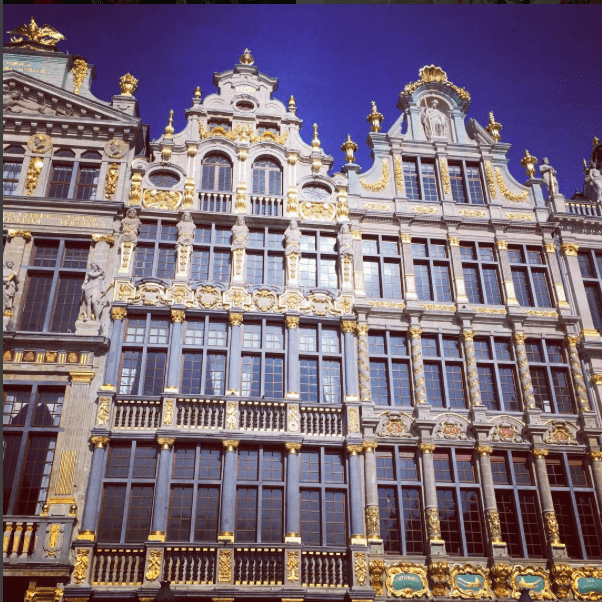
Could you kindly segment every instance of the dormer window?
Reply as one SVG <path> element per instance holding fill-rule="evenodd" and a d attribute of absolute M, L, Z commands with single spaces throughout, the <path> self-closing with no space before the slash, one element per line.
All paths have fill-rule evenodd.
<path fill-rule="evenodd" d="M 282 176 L 280 166 L 273 159 L 263 158 L 255 162 L 253 166 L 253 194 L 268 195 L 282 195 Z"/>
<path fill-rule="evenodd" d="M 202 167 L 202 190 L 207 191 L 230 192 L 232 184 L 232 168 L 229 161 L 225 156 L 218 154 L 212 154 L 203 158 Z"/>
<path fill-rule="evenodd" d="M 231 125 L 229 121 L 227 120 L 220 120 L 216 119 L 214 120 L 210 120 L 208 126 L 209 124 L 209 130 L 212 131 L 216 128 L 220 128 L 228 132 L 231 130 Z"/>

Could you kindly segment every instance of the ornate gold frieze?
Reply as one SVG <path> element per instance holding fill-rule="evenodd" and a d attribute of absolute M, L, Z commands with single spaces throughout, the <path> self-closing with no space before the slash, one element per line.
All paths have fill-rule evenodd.
<path fill-rule="evenodd" d="M 420 307 L 424 307 L 427 310 L 436 310 L 441 311 L 454 312 L 456 311 L 456 307 L 452 305 L 432 304 L 419 304 Z"/>
<path fill-rule="evenodd" d="M 551 586 L 549 576 L 546 570 L 542 567 L 516 565 L 513 568 L 510 580 L 512 589 L 512 598 L 516 599 L 520 598 L 523 589 L 527 589 L 532 599 L 537 600 L 550 600 L 554 599 L 554 595 L 551 590 Z"/>
<path fill-rule="evenodd" d="M 142 197 L 142 189 L 141 185 L 142 179 L 142 173 L 133 173 L 131 180 L 131 186 L 129 196 L 129 204 L 139 204 Z"/>
<path fill-rule="evenodd" d="M 324 221 L 329 222 L 334 221 L 336 211 L 334 205 L 323 203 L 316 203 L 305 201 L 301 203 L 301 215 L 304 219 L 316 221 Z"/>
<path fill-rule="evenodd" d="M 287 553 L 286 565 L 287 571 L 287 581 L 298 581 L 299 577 L 299 552 L 295 550 L 288 550 Z"/>
<path fill-rule="evenodd" d="M 142 205 L 146 208 L 169 210 L 175 210 L 181 205 L 181 195 L 178 191 L 154 190 L 144 190 Z"/>
<path fill-rule="evenodd" d="M 232 580 L 232 572 L 233 550 L 221 549 L 218 556 L 218 583 L 230 583 Z"/>
<path fill-rule="evenodd" d="M 348 408 L 348 433 L 360 433 L 359 420 L 359 412 L 357 408 Z"/>
<path fill-rule="evenodd" d="M 489 568 L 493 583 L 493 590 L 497 597 L 508 597 L 510 593 L 510 587 L 508 583 L 508 580 L 512 572 L 512 567 L 505 563 L 496 563 Z"/>
<path fill-rule="evenodd" d="M 487 216 L 487 211 L 468 209 L 460 209 L 457 213 L 461 215 L 467 217 L 481 218 Z"/>
<path fill-rule="evenodd" d="M 487 569 L 486 568 L 469 564 L 462 565 L 454 565 L 451 570 L 450 574 L 451 578 L 452 590 L 450 594 L 450 598 L 475 599 L 493 598 L 494 597 L 490 587 Z"/>
<path fill-rule="evenodd" d="M 431 589 L 432 596 L 445 596 L 450 586 L 450 571 L 448 563 L 443 561 L 438 562 L 431 562 L 428 566 L 428 573 Z"/>
<path fill-rule="evenodd" d="M 569 598 L 571 591 L 571 584 L 573 572 L 573 568 L 569 565 L 563 564 L 555 564 L 551 567 L 550 571 L 553 581 L 553 585 L 557 598 Z"/>
<path fill-rule="evenodd" d="M 492 543 L 501 543 L 502 541 L 501 525 L 500 520 L 499 513 L 496 509 L 491 509 L 486 511 L 486 520 L 490 539 Z"/>
<path fill-rule="evenodd" d="M 185 318 L 185 310 L 183 309 L 173 309 L 172 307 L 171 312 L 171 321 L 174 323 L 180 323 L 184 322 Z"/>
<path fill-rule="evenodd" d="M 365 178 L 360 179 L 360 183 L 363 188 L 368 191 L 373 192 L 379 192 L 385 189 L 389 182 L 389 168 L 387 159 L 381 159 L 382 166 L 381 169 L 381 176 L 380 180 L 374 183 L 367 183 Z"/>
<path fill-rule="evenodd" d="M 175 405 L 175 399 L 171 398 L 165 398 L 163 406 L 163 426 L 173 426 L 173 421 Z"/>
<path fill-rule="evenodd" d="M 421 206 L 412 206 L 411 209 L 412 212 L 423 214 L 437 214 L 439 213 L 439 209 L 437 207 Z"/>
<path fill-rule="evenodd" d="M 386 569 L 386 585 L 389 596 L 408 598 L 420 598 L 426 594 L 428 587 L 426 567 L 416 564 L 401 562 L 389 565 Z M 401 579 L 397 576 L 402 575 Z M 405 583 L 403 578 L 405 576 Z"/>
<path fill-rule="evenodd" d="M 91 549 L 81 548 L 77 551 L 74 568 L 73 575 L 73 579 L 76 584 L 80 584 L 85 581 L 90 560 L 90 555 Z"/>
<path fill-rule="evenodd" d="M 505 214 L 505 218 L 513 221 L 522 221 L 529 222 L 533 221 L 533 214 L 523 213 L 510 212 Z"/>
<path fill-rule="evenodd" d="M 536 310 L 521 310 L 521 313 L 526 314 L 530 316 L 547 317 L 557 318 L 558 317 L 558 313 L 554 311 Z"/>
<path fill-rule="evenodd" d="M 237 402 L 233 401 L 227 403 L 226 416 L 226 429 L 231 430 L 236 429 L 238 425 L 238 409 Z"/>
<path fill-rule="evenodd" d="M 298 442 L 286 442 L 285 444 L 285 448 L 289 454 L 297 454 L 300 450 L 302 446 L 302 444 Z"/>
<path fill-rule="evenodd" d="M 383 593 L 382 578 L 385 572 L 386 564 L 384 560 L 374 560 L 370 562 L 369 566 L 370 582 L 370 586 L 375 590 L 377 595 L 382 595 Z"/>
<path fill-rule="evenodd" d="M 396 302 L 378 301 L 368 300 L 365 304 L 375 307 L 379 307 L 397 309 L 403 309 L 407 306 L 402 302 Z"/>
<path fill-rule="evenodd" d="M 470 307 L 471 310 L 476 312 L 479 313 L 483 313 L 498 314 L 503 315 L 507 314 L 507 310 L 503 308 L 478 307 Z"/>
<path fill-rule="evenodd" d="M 602 600 L 602 569 L 594 566 L 587 566 L 584 568 L 579 568 L 573 569 L 571 587 L 574 595 L 578 600 L 595 601 Z"/>
<path fill-rule="evenodd" d="M 561 543 L 559 536 L 559 527 L 557 519 L 554 511 L 543 512 L 544 523 L 548 540 L 551 545 L 560 545 Z"/>
<path fill-rule="evenodd" d="M 169 437 L 158 437 L 157 439 L 157 443 L 163 451 L 164 450 L 169 451 L 173 446 L 175 442 L 175 438 Z"/>
<path fill-rule="evenodd" d="M 384 203 L 380 203 L 371 202 L 367 203 L 364 203 L 364 208 L 368 210 L 385 211 L 391 211 L 393 210 L 393 206 Z"/>
<path fill-rule="evenodd" d="M 365 509 L 365 513 L 367 533 L 368 537 L 373 537 L 380 538 L 380 519 L 379 510 L 378 506 L 367 506 Z"/>
<path fill-rule="evenodd" d="M 364 585 L 368 576 L 368 567 L 366 557 L 366 553 L 362 552 L 355 552 L 354 557 L 354 572 L 357 582 L 360 586 Z"/>

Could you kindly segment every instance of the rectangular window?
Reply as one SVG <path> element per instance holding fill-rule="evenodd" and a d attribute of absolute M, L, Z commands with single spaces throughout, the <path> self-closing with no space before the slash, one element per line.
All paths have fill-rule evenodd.
<path fill-rule="evenodd" d="M 466 203 L 467 201 L 463 180 L 462 171 L 462 167 L 459 165 L 454 165 L 450 164 L 448 169 L 450 180 L 452 195 L 455 202 L 462 203 Z"/>
<path fill-rule="evenodd" d="M 446 243 L 431 240 L 423 242 L 416 242 L 412 244 L 412 254 L 414 258 L 414 270 L 417 292 L 419 300 L 447 301 L 452 300 L 449 266 Z"/>
<path fill-rule="evenodd" d="M 520 305 L 528 306 L 553 307 L 549 276 L 540 250 L 523 246 L 518 247 L 512 247 L 508 249 L 508 255 L 511 266 L 512 276 L 517 299 Z"/>
<path fill-rule="evenodd" d="M 15 195 L 22 167 L 22 162 L 18 161 L 4 161 L 3 168 L 3 196 Z"/>
<path fill-rule="evenodd" d="M 403 159 L 403 167 L 404 181 L 407 197 L 411 200 L 420 200 L 420 192 L 417 169 L 415 160 Z"/>
<path fill-rule="evenodd" d="M 582 276 L 584 281 L 584 287 L 593 322 L 594 328 L 602 333 L 602 252 L 590 251 L 580 251 L 578 258 Z"/>
<path fill-rule="evenodd" d="M 63 165 L 55 164 L 54 163 L 50 182 L 48 196 L 52 198 L 68 198 L 69 189 L 73 172 L 73 165 Z"/>
<path fill-rule="evenodd" d="M 80 167 L 78 179 L 76 187 L 76 193 L 75 198 L 85 200 L 92 200 L 96 199 L 96 190 L 97 190 L 100 168 L 93 166 L 87 166 L 85 167 Z"/>
<path fill-rule="evenodd" d="M 471 202 L 472 204 L 484 204 L 484 198 L 483 189 L 478 166 L 472 166 L 468 165 L 466 168 L 466 173 Z"/>
<path fill-rule="evenodd" d="M 423 161 L 421 163 L 421 170 L 423 190 L 423 199 L 427 201 L 438 201 L 437 187 L 434 164 Z"/>

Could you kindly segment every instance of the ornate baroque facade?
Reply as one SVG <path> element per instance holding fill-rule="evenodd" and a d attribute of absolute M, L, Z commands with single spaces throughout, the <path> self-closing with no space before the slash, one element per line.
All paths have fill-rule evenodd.
<path fill-rule="evenodd" d="M 583 193 L 566 200 L 550 164 L 525 153 L 526 183 L 512 177 L 495 117 L 485 127 L 467 116 L 471 97 L 438 67 L 428 66 L 399 94 L 397 121 L 385 132 L 376 105 L 368 116 L 373 164 L 364 174 L 354 160 L 355 142 L 344 142 L 345 165 L 330 177 L 334 159 L 322 149 L 317 126 L 303 138 L 294 97 L 283 103 L 275 97 L 278 80 L 260 72 L 247 50 L 232 70 L 214 74 L 215 94 L 194 93 L 182 132 L 174 132 L 172 111 L 163 135 L 152 143 L 138 113 L 135 78 L 128 73 L 119 80 L 121 92 L 105 103 L 90 93 L 93 65 L 56 49 L 62 36 L 50 27 L 38 28 L 32 20 L 4 50 L 4 590 L 25 601 L 153 600 L 162 581 L 168 581 L 178 600 L 368 600 L 400 597 L 438 599 L 512 599 L 527 587 L 533 599 L 602 600 L 602 422 L 602 244 L 601 189 L 602 145 L 595 139 Z"/>

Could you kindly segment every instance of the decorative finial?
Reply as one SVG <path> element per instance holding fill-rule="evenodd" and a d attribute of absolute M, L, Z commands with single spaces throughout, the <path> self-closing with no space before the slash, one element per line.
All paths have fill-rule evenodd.
<path fill-rule="evenodd" d="M 318 137 L 318 127 L 317 123 L 314 123 L 313 126 L 314 134 L 313 132 L 312 146 L 315 150 L 320 149 L 320 147 L 321 143 Z"/>
<path fill-rule="evenodd" d="M 583 158 L 583 160 L 584 172 L 587 173 L 589 167 L 587 162 L 585 158 Z"/>
<path fill-rule="evenodd" d="M 240 63 L 246 65 L 250 65 L 254 64 L 254 58 L 251 54 L 249 49 L 245 49 L 244 53 L 241 55 L 240 59 Z"/>
<path fill-rule="evenodd" d="M 173 124 L 173 116 L 174 112 L 172 108 L 169 113 L 169 117 L 167 126 L 165 127 L 164 134 L 164 138 L 172 138 L 173 136 L 174 131 Z"/>
<path fill-rule="evenodd" d="M 371 125 L 370 132 L 378 132 L 382 129 L 380 125 L 384 118 L 382 114 L 378 112 L 375 101 L 371 101 L 372 109 L 371 113 L 367 116 L 367 120 Z"/>
<path fill-rule="evenodd" d="M 493 112 L 489 112 L 489 125 L 485 128 L 491 135 L 497 143 L 501 138 L 500 132 L 502 128 L 501 124 L 496 122 L 494 116 Z"/>
<path fill-rule="evenodd" d="M 133 77 L 129 72 L 120 78 L 119 83 L 122 95 L 131 96 L 137 89 L 139 80 Z"/>
<path fill-rule="evenodd" d="M 202 91 L 200 87 L 201 86 L 197 86 L 194 92 L 194 98 L 196 98 L 200 99 L 202 96 Z"/>
<path fill-rule="evenodd" d="M 49 50 L 57 50 L 55 47 L 58 42 L 66 38 L 52 27 L 48 25 L 41 27 L 37 25 L 33 17 L 31 17 L 30 23 L 21 25 L 17 28 L 6 32 L 6 33 L 15 35 L 16 37 L 11 38 L 11 44 L 19 45 L 23 48 L 27 48 Z M 23 37 L 27 38 L 24 44 Z"/>
<path fill-rule="evenodd" d="M 447 81 L 447 75 L 445 71 L 441 68 L 434 65 L 426 66 L 419 70 L 419 74 L 423 82 L 427 83 L 432 82 L 438 82 L 443 83 Z"/>
<path fill-rule="evenodd" d="M 346 153 L 346 163 L 350 164 L 351 163 L 355 163 L 355 159 L 354 152 L 358 150 L 358 146 L 351 138 L 349 133 L 347 139 L 341 146 L 341 150 Z"/>
<path fill-rule="evenodd" d="M 525 155 L 521 161 L 520 164 L 525 168 L 525 172 L 530 179 L 534 178 L 535 170 L 535 166 L 539 160 L 530 154 L 528 150 L 526 150 Z"/>
<path fill-rule="evenodd" d="M 289 110 L 296 108 L 296 102 L 293 95 L 291 95 L 289 99 L 288 104 Z"/>

